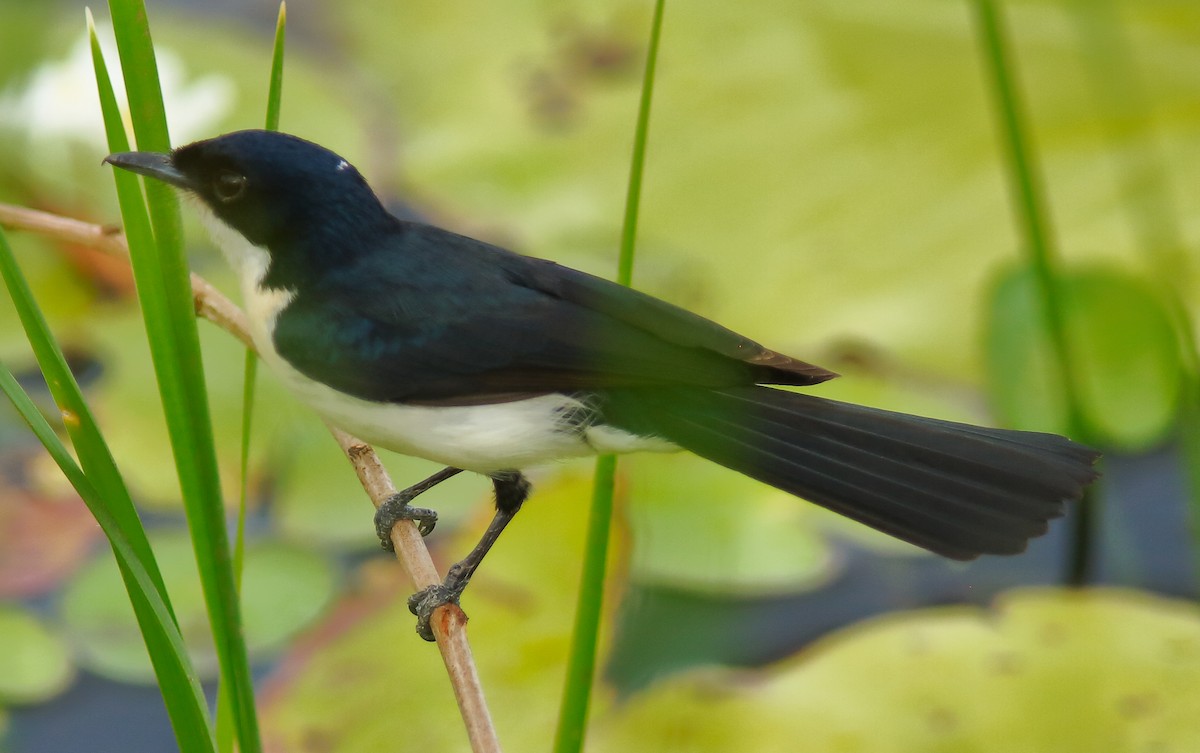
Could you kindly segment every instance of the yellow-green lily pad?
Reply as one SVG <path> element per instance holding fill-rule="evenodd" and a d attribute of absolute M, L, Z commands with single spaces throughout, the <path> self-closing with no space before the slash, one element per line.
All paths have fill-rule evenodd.
<path fill-rule="evenodd" d="M 1183 380 L 1181 338 L 1161 300 L 1149 286 L 1126 272 L 1110 268 L 1090 268 L 1067 271 L 1058 281 L 1066 328 L 1066 342 L 1073 383 L 1068 387 L 1076 393 L 1090 439 L 1140 450 L 1162 438 L 1172 425 Z M 1062 433 L 1067 430 L 1063 387 L 1054 363 L 1033 271 L 1025 265 L 1012 268 L 1000 277 L 992 293 L 987 343 L 990 389 L 999 410 L 1010 425 Z"/>
<path fill-rule="evenodd" d="M 254 658 L 278 649 L 288 638 L 317 618 L 331 599 L 337 580 L 333 566 L 325 557 L 299 547 L 274 542 L 251 545 L 247 548 L 242 589 L 242 614 L 248 648 Z M 79 650 L 81 662 L 94 671 L 107 677 L 134 682 L 153 681 L 152 669 L 116 565 L 109 555 L 99 558 L 68 585 L 63 596 L 62 611 L 66 631 Z M 183 533 L 156 533 L 150 539 L 192 660 L 201 676 L 210 677 L 215 674 L 216 660 L 190 541 Z"/>
<path fill-rule="evenodd" d="M 747 749 L 763 753 L 801 750 L 878 753 L 1053 751 L 1059 753 L 1102 751 L 1188 751 L 1200 749 L 1200 607 L 1192 603 L 1120 589 L 1024 589 L 1007 593 L 993 608 L 947 607 L 892 614 L 853 625 L 825 638 L 787 662 L 763 672 L 706 671 L 673 680 L 635 697 L 597 723 L 596 751 L 667 750 L 697 753 Z"/>
<path fill-rule="evenodd" d="M 46 701 L 64 691 L 75 677 L 75 671 L 68 646 L 62 638 L 31 612 L 13 605 L 0 605 L 0 702 L 30 704 Z M 0 712 L 0 729 L 3 729 L 3 716 Z"/>
<path fill-rule="evenodd" d="M 630 515 L 634 533 L 630 576 L 641 583 L 718 593 L 767 594 L 805 590 L 823 584 L 836 570 L 836 557 L 815 523 L 822 518 L 811 505 L 690 454 L 640 456 L 626 460 L 630 484 Z"/>

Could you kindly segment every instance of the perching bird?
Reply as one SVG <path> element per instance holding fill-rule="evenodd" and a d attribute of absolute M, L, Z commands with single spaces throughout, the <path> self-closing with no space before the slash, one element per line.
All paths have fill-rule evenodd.
<path fill-rule="evenodd" d="M 451 570 L 443 584 L 412 597 L 420 632 L 429 640 L 428 617 L 439 604 L 457 601 L 484 554 L 530 493 L 521 468 L 548 461 L 596 454 L 684 449 L 951 559 L 1018 553 L 1095 478 L 1096 452 L 1057 435 L 977 427 L 838 402 L 764 385 L 809 386 L 834 377 L 832 372 L 772 351 L 707 319 L 626 287 L 546 260 L 527 257 L 432 226 L 397 219 L 388 212 L 356 169 L 335 153 L 295 136 L 249 129 L 194 143 L 165 154 L 136 152 L 109 155 L 106 162 L 184 189 L 196 197 L 215 239 L 240 274 L 252 336 L 262 358 L 298 396 L 334 424 L 378 446 L 445 464 L 449 468 L 389 500 L 375 520 L 383 541 L 397 519 L 415 519 L 426 533 L 436 516 L 408 504 L 416 495 L 464 468 L 492 478 L 497 512 L 480 546 Z"/>

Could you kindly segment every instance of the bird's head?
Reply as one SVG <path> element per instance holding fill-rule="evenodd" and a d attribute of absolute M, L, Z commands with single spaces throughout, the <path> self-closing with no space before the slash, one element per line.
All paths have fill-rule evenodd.
<path fill-rule="evenodd" d="M 316 144 L 287 134 L 258 130 L 244 130 L 189 144 L 166 154 L 151 152 L 128 152 L 109 155 L 104 162 L 164 182 L 192 193 L 214 216 L 256 246 L 270 250 L 273 263 L 300 247 L 322 246 L 326 249 L 352 245 L 354 240 L 392 220 L 360 173 L 340 156 Z"/>

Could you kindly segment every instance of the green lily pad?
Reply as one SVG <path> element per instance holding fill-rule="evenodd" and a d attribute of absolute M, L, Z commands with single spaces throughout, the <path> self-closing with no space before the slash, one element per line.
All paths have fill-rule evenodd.
<path fill-rule="evenodd" d="M 337 581 L 333 566 L 322 556 L 295 546 L 276 543 L 255 544 L 247 548 L 243 581 L 243 619 L 247 644 L 253 658 L 277 649 L 290 637 L 317 618 L 331 599 Z M 81 662 L 100 675 L 133 682 L 153 681 L 152 669 L 115 563 L 108 555 L 98 559 L 69 584 L 63 596 L 62 611 L 66 630 L 79 649 Z M 193 661 L 202 677 L 213 677 L 217 667 L 201 590 L 189 539 L 182 533 L 153 534 L 151 542 Z"/>
<path fill-rule="evenodd" d="M 1200 747 L 1200 730 L 1195 713 L 1200 701 L 1200 609 L 1195 604 L 1116 589 L 1027 589 L 1008 593 L 992 611 L 968 607 L 937 608 L 890 615 L 853 625 L 824 639 L 782 665 L 757 673 L 710 670 L 668 682 L 636 697 L 598 723 L 592 747 L 598 751 L 657 750 L 778 752 L 804 750 L 856 752 L 993 751 L 1190 751 Z"/>
<path fill-rule="evenodd" d="M 765 593 L 791 592 L 818 587 L 836 571 L 832 550 L 814 523 L 821 518 L 812 506 L 693 455 L 679 454 L 635 457 L 627 460 L 631 494 L 630 516 L 634 532 L 631 577 L 639 582 L 708 592 Z"/>
<path fill-rule="evenodd" d="M 67 643 L 37 617 L 24 609 L 10 605 L 0 605 L 0 702 L 28 704 L 38 703 L 51 699 L 66 689 L 74 679 L 75 673 Z M 0 712 L 0 730 L 3 730 L 3 714 Z"/>
<path fill-rule="evenodd" d="M 1160 299 L 1144 283 L 1117 269 L 1093 268 L 1071 271 L 1063 276 L 1060 283 L 1074 383 L 1091 439 L 1139 450 L 1159 440 L 1171 428 L 1184 376 L 1178 334 Z M 987 345 L 990 387 L 998 410 L 1012 426 L 1065 433 L 1067 425 L 1061 385 L 1053 368 L 1033 271 L 1022 265 L 1002 274 L 993 290 Z"/>

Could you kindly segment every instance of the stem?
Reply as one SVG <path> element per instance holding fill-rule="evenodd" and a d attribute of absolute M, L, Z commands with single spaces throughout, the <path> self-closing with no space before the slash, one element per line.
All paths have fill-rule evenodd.
<path fill-rule="evenodd" d="M 597 459 L 583 566 L 570 654 L 554 749 L 555 753 L 575 753 L 582 750 L 595 671 L 598 640 L 602 611 L 617 462 L 615 456 L 607 455 Z M 638 217 L 651 103 L 665 0 L 656 0 L 650 35 L 631 160 L 618 267 L 617 282 L 626 286 L 631 285 Z"/>
<path fill-rule="evenodd" d="M 1076 437 L 1088 436 L 1084 412 L 1074 389 L 1078 383 L 1070 355 L 1065 299 L 1061 293 L 1049 217 L 1044 198 L 1043 180 L 1026 124 L 1023 104 L 1014 80 L 1008 47 L 1007 30 L 992 0 L 975 0 L 976 21 L 1008 162 L 1010 186 L 1029 261 L 1034 271 L 1043 313 L 1043 325 L 1051 347 L 1050 362 L 1066 405 L 1068 433 Z M 1080 587 L 1090 580 L 1093 532 L 1097 522 L 1094 496 L 1089 488 L 1080 502 L 1072 530 L 1067 579 L 1069 584 Z"/>

